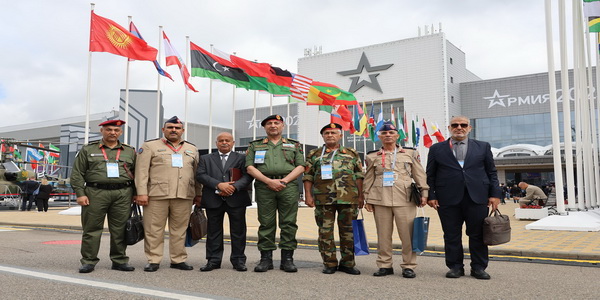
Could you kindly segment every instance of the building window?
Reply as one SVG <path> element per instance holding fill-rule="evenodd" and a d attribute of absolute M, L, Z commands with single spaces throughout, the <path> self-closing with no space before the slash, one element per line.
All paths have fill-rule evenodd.
<path fill-rule="evenodd" d="M 451 96 L 451 103 L 454 103 L 454 96 Z"/>
<path fill-rule="evenodd" d="M 450 64 L 453 64 L 453 59 L 451 57 L 449 61 L 450 61 Z"/>
<path fill-rule="evenodd" d="M 450 77 L 450 82 L 453 83 L 453 77 Z"/>

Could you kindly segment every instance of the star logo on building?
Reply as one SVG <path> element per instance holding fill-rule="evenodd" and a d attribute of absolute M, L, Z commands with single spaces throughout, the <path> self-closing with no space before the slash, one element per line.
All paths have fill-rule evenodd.
<path fill-rule="evenodd" d="M 358 64 L 357 68 L 353 70 L 344 71 L 336 72 L 342 76 L 359 75 L 350 77 L 352 81 L 349 92 L 353 93 L 357 91 L 364 86 L 370 87 L 371 88 L 382 93 L 382 90 L 378 82 L 377 78 L 381 73 L 372 73 L 374 72 L 386 70 L 394 64 L 388 64 L 376 66 L 371 66 L 365 53 L 363 52 Z M 361 80 L 361 77 L 364 78 L 368 77 L 368 80 L 364 79 Z"/>
<path fill-rule="evenodd" d="M 261 120 L 255 120 L 257 119 L 253 116 L 254 117 L 250 120 L 245 122 L 249 123 L 248 124 L 248 129 L 256 128 L 260 128 L 259 127 Z"/>
<path fill-rule="evenodd" d="M 496 105 L 499 105 L 503 107 L 507 107 L 506 106 L 503 100 L 511 95 L 500 95 L 496 89 L 494 93 L 492 96 L 488 97 L 483 97 L 483 99 L 490 101 L 490 103 L 488 107 L 488 109 Z"/>

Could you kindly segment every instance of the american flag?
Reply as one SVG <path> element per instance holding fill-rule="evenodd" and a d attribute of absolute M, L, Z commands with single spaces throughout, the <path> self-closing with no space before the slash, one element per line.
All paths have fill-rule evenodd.
<path fill-rule="evenodd" d="M 313 81 L 313 80 L 309 78 L 299 74 L 293 74 L 293 80 L 291 84 L 292 85 L 290 89 L 291 93 L 291 97 L 301 101 L 306 101 L 307 99 L 308 92 Z"/>

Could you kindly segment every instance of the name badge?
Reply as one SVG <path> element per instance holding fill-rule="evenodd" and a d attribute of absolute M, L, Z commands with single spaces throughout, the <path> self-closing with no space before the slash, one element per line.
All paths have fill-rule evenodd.
<path fill-rule="evenodd" d="M 460 164 L 461 168 L 464 168 L 464 160 L 459 160 L 458 163 Z"/>
<path fill-rule="evenodd" d="M 119 174 L 118 163 L 113 163 L 107 162 L 106 165 L 107 173 L 107 177 L 110 178 L 118 178 L 119 176 Z"/>
<path fill-rule="evenodd" d="M 394 185 L 394 172 L 392 171 L 384 171 L 383 176 L 383 187 L 390 187 Z"/>
<path fill-rule="evenodd" d="M 255 151 L 255 156 L 254 163 L 258 164 L 262 164 L 265 162 L 266 150 L 258 150 L 260 151 Z"/>
<path fill-rule="evenodd" d="M 332 165 L 330 164 L 324 164 L 326 165 L 321 165 L 321 179 L 331 179 L 333 178 L 332 171 Z"/>
<path fill-rule="evenodd" d="M 172 154 L 172 167 L 182 168 L 183 166 L 183 158 L 182 154 L 177 153 L 173 153 L 175 154 Z"/>

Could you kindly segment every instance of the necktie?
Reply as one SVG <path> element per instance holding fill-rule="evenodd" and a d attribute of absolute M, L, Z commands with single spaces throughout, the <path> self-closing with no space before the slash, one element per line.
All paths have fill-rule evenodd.
<path fill-rule="evenodd" d="M 456 155 L 456 159 L 460 161 L 464 161 L 465 157 L 465 151 L 464 142 L 460 141 L 455 143 Z"/>
<path fill-rule="evenodd" d="M 227 159 L 227 154 L 221 154 L 221 160 L 222 166 L 224 169 L 227 160 L 226 157 Z"/>

